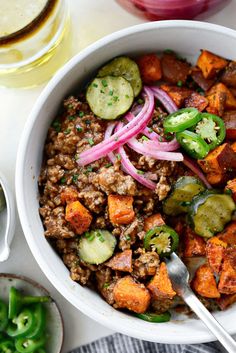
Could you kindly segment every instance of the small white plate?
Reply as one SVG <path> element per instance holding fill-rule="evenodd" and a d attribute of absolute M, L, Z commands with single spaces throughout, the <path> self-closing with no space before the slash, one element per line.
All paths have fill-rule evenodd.
<path fill-rule="evenodd" d="M 8 259 L 10 251 L 10 245 L 14 235 L 16 222 L 16 210 L 14 197 L 12 192 L 5 177 L 0 172 L 0 184 L 2 187 L 5 197 L 6 202 L 6 206 L 4 210 L 0 213 L 0 262 L 6 261 Z"/>
<path fill-rule="evenodd" d="M 43 287 L 39 284 L 28 278 L 11 274 L 0 273 L 0 298 L 7 303 L 8 303 L 10 287 L 14 287 L 20 291 L 24 295 L 41 296 L 50 295 L 48 291 Z M 48 341 L 46 345 L 46 352 L 51 353 L 60 353 L 62 349 L 64 334 L 63 320 L 57 304 L 53 300 L 45 305 L 47 309 L 47 314 L 46 331 L 48 335 Z"/>

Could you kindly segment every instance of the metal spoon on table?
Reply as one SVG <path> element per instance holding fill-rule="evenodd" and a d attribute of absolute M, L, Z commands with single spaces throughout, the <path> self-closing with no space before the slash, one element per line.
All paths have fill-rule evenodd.
<path fill-rule="evenodd" d="M 168 271 L 174 289 L 179 296 L 181 296 L 186 303 L 204 323 L 208 328 L 215 336 L 218 340 L 225 348 L 229 353 L 236 353 L 236 343 L 234 340 L 218 322 L 205 307 L 196 296 L 191 289 L 189 285 L 189 273 L 187 268 L 185 265 L 175 253 L 172 253 L 169 259 L 166 259 L 166 263 Z"/>
<path fill-rule="evenodd" d="M 13 238 L 15 229 L 15 218 L 16 214 L 14 197 L 9 186 L 7 181 L 5 177 L 0 173 L 0 262 L 6 261 L 8 259 L 10 251 L 10 244 Z"/>

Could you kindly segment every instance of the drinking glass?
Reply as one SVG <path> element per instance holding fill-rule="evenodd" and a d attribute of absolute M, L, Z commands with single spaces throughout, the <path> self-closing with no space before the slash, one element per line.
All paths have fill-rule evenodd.
<path fill-rule="evenodd" d="M 38 85 L 49 79 L 57 69 L 63 65 L 69 58 L 71 54 L 70 25 L 67 0 L 0 0 L 0 85 L 11 87 L 30 87 Z"/>

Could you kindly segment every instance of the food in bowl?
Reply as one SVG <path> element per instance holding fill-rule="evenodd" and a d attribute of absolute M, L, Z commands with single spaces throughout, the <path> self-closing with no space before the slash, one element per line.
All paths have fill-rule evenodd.
<path fill-rule="evenodd" d="M 235 64 L 206 50 L 202 51 L 194 67 L 171 50 L 166 50 L 160 58 L 155 54 L 146 54 L 136 58 L 121 56 L 104 65 L 97 74 L 79 94 L 67 98 L 49 130 L 45 146 L 43 164 L 39 179 L 40 199 L 40 213 L 45 229 L 45 235 L 70 270 L 72 279 L 96 290 L 115 308 L 128 309 L 143 319 L 152 322 L 161 322 L 170 320 L 169 310 L 180 303 L 170 281 L 164 260 L 171 252 L 176 251 L 187 262 L 194 257 L 202 257 L 206 262 L 197 269 L 192 282 L 192 287 L 209 308 L 225 308 L 236 300 L 235 272 L 235 222 L 232 217 L 235 210 L 235 182 L 234 175 L 236 167 L 235 122 L 236 101 L 234 87 L 236 87 Z"/>

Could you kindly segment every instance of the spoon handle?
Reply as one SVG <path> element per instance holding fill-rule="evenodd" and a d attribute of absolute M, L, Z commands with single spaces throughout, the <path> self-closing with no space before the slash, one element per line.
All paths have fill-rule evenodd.
<path fill-rule="evenodd" d="M 208 328 L 215 336 L 218 340 L 225 348 L 229 353 L 235 353 L 236 351 L 236 343 L 234 340 L 219 323 L 213 316 L 205 307 L 195 295 L 191 289 L 187 288 L 183 294 L 182 292 L 182 296 L 184 300 L 189 306 L 204 323 Z"/>

